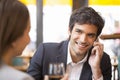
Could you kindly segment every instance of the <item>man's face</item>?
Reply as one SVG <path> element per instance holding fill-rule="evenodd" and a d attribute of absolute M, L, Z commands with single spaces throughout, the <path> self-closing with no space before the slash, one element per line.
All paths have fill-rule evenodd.
<path fill-rule="evenodd" d="M 71 54 L 77 56 L 85 56 L 87 52 L 91 47 L 96 39 L 97 31 L 97 27 L 93 25 L 88 24 L 84 24 L 80 25 L 76 23 L 74 26 L 72 31 L 70 32 L 69 30 L 70 40 L 70 46 L 69 46 Z"/>

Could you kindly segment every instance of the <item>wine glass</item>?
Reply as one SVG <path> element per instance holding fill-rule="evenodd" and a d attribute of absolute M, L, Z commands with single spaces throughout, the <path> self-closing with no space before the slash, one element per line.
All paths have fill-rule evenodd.
<path fill-rule="evenodd" d="M 65 72 L 64 63 L 50 63 L 49 66 L 49 71 L 48 75 L 49 73 L 48 77 L 49 75 L 49 80 L 60 80 L 63 76 Z"/>

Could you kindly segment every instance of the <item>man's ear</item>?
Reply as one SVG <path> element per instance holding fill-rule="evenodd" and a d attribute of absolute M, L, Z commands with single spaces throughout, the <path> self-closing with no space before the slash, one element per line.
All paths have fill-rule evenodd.
<path fill-rule="evenodd" d="M 69 27 L 68 29 L 68 36 L 69 34 L 68 40 L 70 40 L 71 36 L 71 32 Z"/>
<path fill-rule="evenodd" d="M 70 28 L 68 26 L 68 34 L 70 37 L 71 33 Z"/>

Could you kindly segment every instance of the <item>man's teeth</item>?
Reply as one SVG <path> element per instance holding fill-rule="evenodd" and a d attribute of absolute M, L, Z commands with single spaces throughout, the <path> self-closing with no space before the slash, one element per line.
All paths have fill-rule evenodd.
<path fill-rule="evenodd" d="M 87 45 L 79 43 L 77 44 L 82 47 L 86 47 Z"/>

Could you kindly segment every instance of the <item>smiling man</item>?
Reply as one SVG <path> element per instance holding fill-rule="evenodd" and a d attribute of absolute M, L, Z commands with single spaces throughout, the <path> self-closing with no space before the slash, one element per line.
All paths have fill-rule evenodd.
<path fill-rule="evenodd" d="M 48 70 L 49 63 L 58 63 L 63 62 L 65 66 L 66 72 L 68 75 L 68 80 L 111 80 L 111 67 L 110 58 L 108 54 L 107 54 L 103 51 L 104 45 L 99 42 L 98 41 L 98 37 L 100 34 L 104 26 L 104 21 L 102 18 L 93 8 L 89 7 L 84 7 L 73 11 L 70 18 L 68 31 L 69 33 L 69 39 L 60 43 L 41 43 L 38 48 L 31 60 L 30 65 L 28 69 L 28 73 L 33 76 L 36 80 L 43 80 L 45 75 L 48 75 Z M 65 78 L 61 79 L 64 80 L 64 79 Z M 57 80 L 56 78 L 55 80 Z"/>

